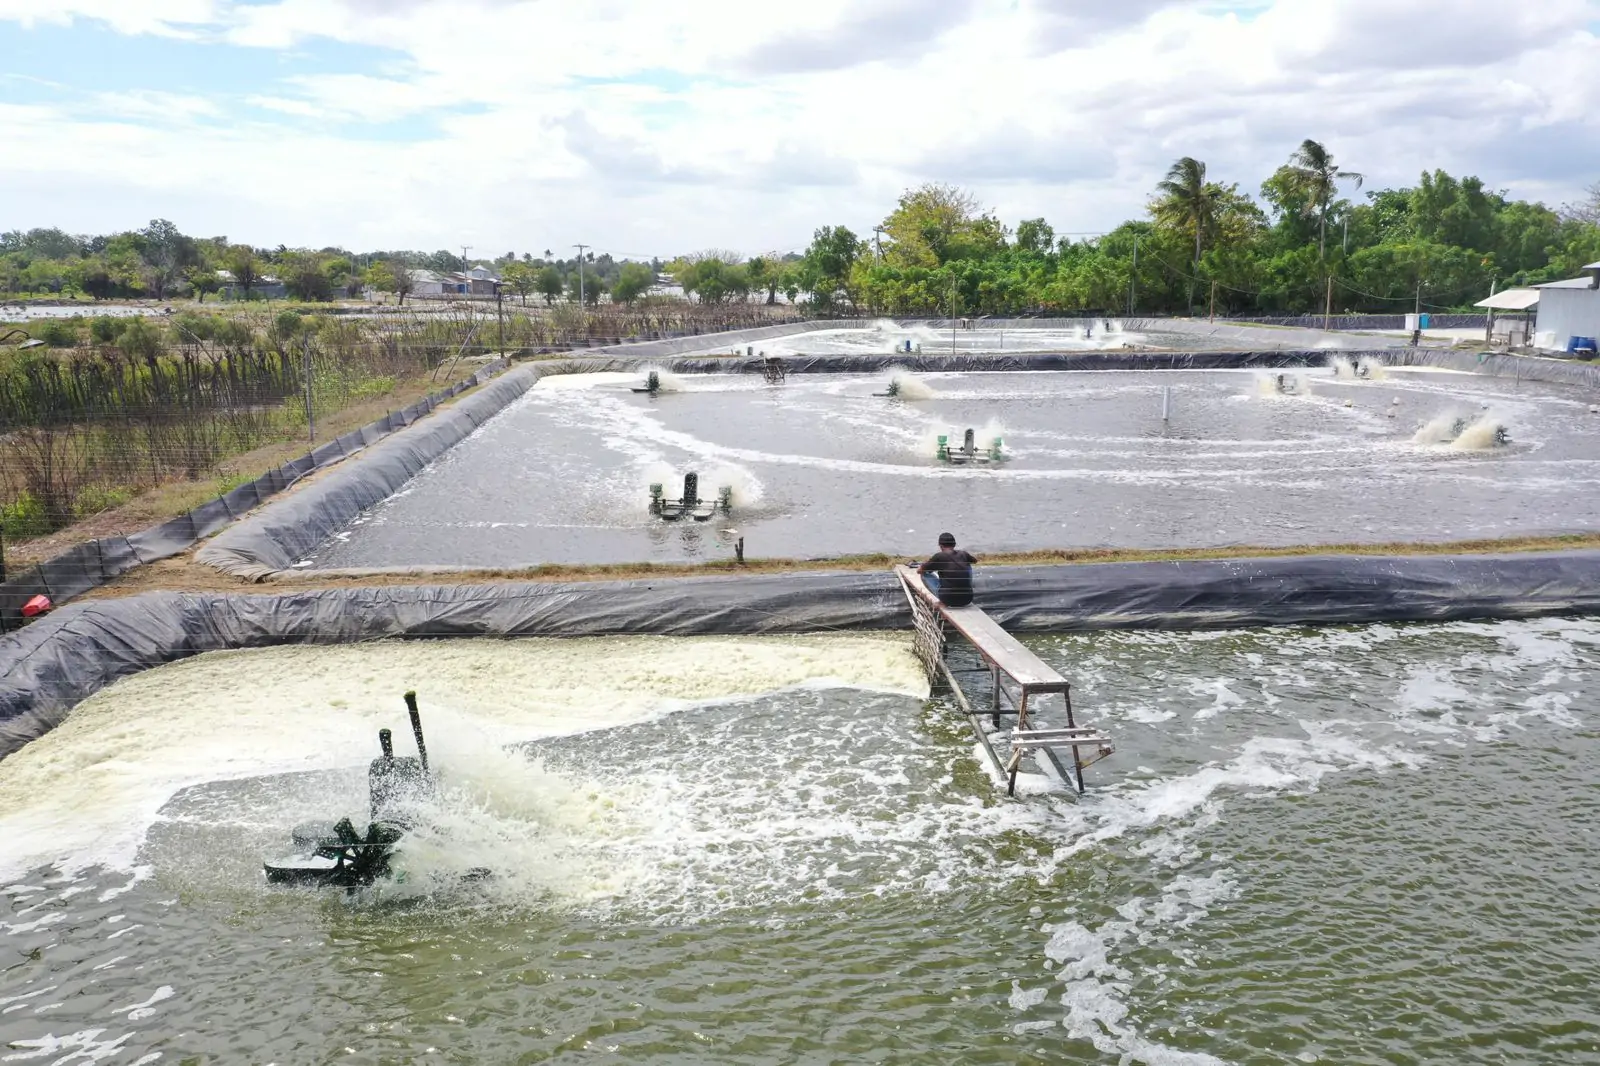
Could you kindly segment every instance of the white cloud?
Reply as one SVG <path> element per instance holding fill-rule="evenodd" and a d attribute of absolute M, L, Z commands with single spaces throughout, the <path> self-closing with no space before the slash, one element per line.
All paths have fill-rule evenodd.
<path fill-rule="evenodd" d="M 465 241 L 525 250 L 585 241 L 618 251 L 661 254 L 714 245 L 754 250 L 802 247 L 816 226 L 841 223 L 867 233 L 905 186 L 932 179 L 965 182 L 1009 221 L 1043 214 L 1061 231 L 1103 230 L 1140 211 L 1151 187 L 1177 155 L 1204 157 L 1217 177 L 1253 191 L 1304 137 L 1320 139 L 1373 186 L 1413 181 L 1424 167 L 1475 173 L 1518 194 L 1569 200 L 1600 171 L 1599 121 L 1573 73 L 1600 63 L 1600 0 L 1551 0 L 1512 6 L 1486 0 L 1257 0 L 1231 8 L 1217 0 L 1128 0 L 1114 5 L 1063 0 L 816 0 L 805 12 L 742 1 L 542 0 L 65 0 L 50 7 L 53 21 L 95 17 L 126 33 L 202 33 L 228 47 L 289 51 L 320 39 L 381 49 L 379 66 L 261 83 L 237 98 L 160 95 L 156 77 L 89 106 L 67 95 L 49 107 L 0 108 L 0 198 L 12 211 L 0 226 L 58 224 L 76 230 L 135 225 L 158 213 L 192 230 L 262 242 L 437 247 Z M 0 19 L 39 21 L 42 5 L 0 0 Z"/>
<path fill-rule="evenodd" d="M 31 3 L 26 0 L 0 0 L 0 21 L 15 21 L 26 27 L 41 24 L 68 25 L 79 19 L 101 21 L 120 33 L 174 36 L 192 36 L 195 27 L 214 22 L 218 16 L 218 3 L 214 0 L 49 0 L 45 3 Z"/>

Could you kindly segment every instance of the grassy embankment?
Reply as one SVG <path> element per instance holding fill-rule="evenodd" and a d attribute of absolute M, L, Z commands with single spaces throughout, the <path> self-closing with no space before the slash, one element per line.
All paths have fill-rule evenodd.
<path fill-rule="evenodd" d="M 1422 543 L 1412 542 L 1359 543 L 1265 547 L 1261 546 L 1231 546 L 1207 548 L 1140 549 L 1091 548 L 984 554 L 980 566 L 1006 566 L 1188 561 L 1218 559 L 1309 556 L 1314 555 L 1437 555 L 1551 551 L 1600 548 L 1600 534 L 1567 535 Z M 582 565 L 551 564 L 522 568 L 499 568 L 469 571 L 473 579 L 570 581 L 729 574 L 762 574 L 819 571 L 873 571 L 908 561 L 906 557 L 879 553 L 816 559 L 749 559 L 743 564 L 730 559 L 688 564 L 650 562 Z M 287 580 L 316 582 L 319 576 L 314 571 L 285 574 Z M 430 578 L 421 574 L 371 576 L 386 579 L 402 577 L 410 584 Z"/>
<path fill-rule="evenodd" d="M 275 583 L 301 588 L 377 587 L 411 585 L 642 580 L 686 577 L 743 576 L 817 572 L 880 572 L 907 559 L 884 552 L 816 559 L 750 559 L 742 564 L 729 559 L 693 564 L 632 563 L 588 565 L 544 565 L 521 568 L 451 569 L 417 568 L 384 572 L 349 573 L 295 570 L 282 573 Z M 1068 549 L 982 555 L 981 567 L 1180 561 L 1323 555 L 1369 555 L 1421 556 L 1600 549 L 1600 534 L 1569 535 L 1424 543 L 1403 542 L 1262 547 L 1255 546 L 1179 549 Z M 187 555 L 132 570 L 114 582 L 89 594 L 90 598 L 124 596 L 153 590 L 239 592 L 260 587 L 195 563 Z"/>

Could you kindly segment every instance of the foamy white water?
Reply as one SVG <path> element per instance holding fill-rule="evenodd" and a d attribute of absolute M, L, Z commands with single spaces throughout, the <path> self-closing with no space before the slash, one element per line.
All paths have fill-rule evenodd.
<path fill-rule="evenodd" d="M 388 726 L 402 744 L 411 735 L 401 695 L 415 688 L 428 731 L 446 757 L 454 740 L 464 738 L 475 756 L 501 745 L 613 727 L 703 704 L 814 684 L 913 693 L 927 688 L 902 636 L 842 635 L 828 637 L 622 638 L 417 641 L 326 647 L 304 646 L 209 654 L 126 678 L 79 705 L 62 725 L 0 763 L 0 879 L 41 863 L 129 865 L 157 812 L 180 788 L 201 782 L 363 765 L 375 755 L 376 730 Z"/>
<path fill-rule="evenodd" d="M 1205 1065 L 1251 1061 L 1523 1063 L 1534 1046 L 1552 1062 L 1590 1062 L 1598 1056 L 1595 852 L 1599 622 L 1560 620 L 1180 633 L 1100 633 L 1024 639 L 1074 682 L 1074 706 L 1116 740 L 1117 755 L 1089 769 L 1090 794 L 1003 801 L 971 753 L 972 738 L 948 700 L 886 685 L 900 667 L 866 667 L 867 688 L 802 686 L 725 699 L 696 680 L 730 658 L 687 652 L 641 664 L 600 640 L 586 664 L 710 697 L 671 714 L 638 707 L 587 733 L 551 732 L 505 751 L 493 740 L 526 728 L 511 691 L 545 684 L 456 656 L 426 680 L 463 688 L 462 710 L 429 731 L 445 792 L 400 860 L 406 881 L 357 896 L 262 888 L 260 865 L 299 817 L 360 808 L 376 717 L 351 730 L 361 756 L 309 773 L 198 782 L 164 805 L 142 853 L 152 876 L 128 889 L 126 872 L 38 870 L 0 889 L 0 933 L 19 961 L 0 970 L 0 1013 L 13 1054 L 295 1062 L 383 1054 L 399 1060 L 561 1057 L 582 1046 L 620 1061 L 788 1061 L 799 1047 L 834 1062 L 893 1046 L 909 1060 L 935 1061 L 959 1041 L 968 1060 Z M 292 677 L 299 649 L 277 649 L 274 675 L 224 657 L 213 692 Z M 364 658 L 357 647 L 323 687 L 371 685 L 375 701 L 392 700 L 391 679 Z M 452 884 L 466 863 L 491 866 L 497 875 L 479 887 Z M 313 732 L 351 712 L 327 706 L 293 721 Z M 605 697 L 605 686 L 569 670 L 552 682 Z M 131 716 L 102 707 L 103 722 L 138 733 Z M 761 670 L 800 677 L 781 652 Z M 70 789 L 72 774 L 41 778 L 44 789 Z"/>

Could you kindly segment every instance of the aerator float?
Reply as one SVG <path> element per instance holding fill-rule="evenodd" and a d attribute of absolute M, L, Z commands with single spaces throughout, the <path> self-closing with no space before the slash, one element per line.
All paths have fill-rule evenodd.
<path fill-rule="evenodd" d="M 732 509 L 732 488 L 728 486 L 719 487 L 716 501 L 702 499 L 699 495 L 698 473 L 685 473 L 682 496 L 678 499 L 665 498 L 663 483 L 651 483 L 650 488 L 650 513 L 666 521 L 675 521 L 688 517 L 696 521 L 707 521 L 717 513 L 730 514 Z"/>
<path fill-rule="evenodd" d="M 970 428 L 965 431 L 962 444 L 958 447 L 950 447 L 948 435 L 939 435 L 937 439 L 936 452 L 936 459 L 942 462 L 959 465 L 970 464 L 996 463 L 1004 461 L 1003 440 L 997 434 L 989 443 L 986 450 L 980 451 L 976 444 L 974 430 Z"/>
<path fill-rule="evenodd" d="M 659 372 L 653 370 L 648 372 L 644 386 L 632 388 L 631 392 L 648 394 L 653 396 L 658 394 L 661 390 L 661 385 Z"/>
<path fill-rule="evenodd" d="M 433 795 L 435 783 L 429 771 L 426 749 L 415 692 L 407 692 L 404 696 L 418 750 L 418 757 L 394 757 L 391 730 L 379 730 L 380 757 L 372 761 L 368 770 L 370 817 L 364 834 L 346 817 L 336 822 L 305 823 L 295 827 L 291 834 L 294 845 L 304 853 L 264 865 L 268 883 L 355 889 L 389 876 L 397 845 L 413 825 L 417 805 Z M 473 871 L 472 877 L 485 877 L 488 871 Z"/>

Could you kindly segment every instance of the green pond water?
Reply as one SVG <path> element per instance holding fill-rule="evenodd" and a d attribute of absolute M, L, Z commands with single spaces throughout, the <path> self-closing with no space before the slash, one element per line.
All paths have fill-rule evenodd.
<path fill-rule="evenodd" d="M 1115 737 L 1118 754 L 1089 770 L 1090 794 L 1003 800 L 949 698 L 813 683 L 760 695 L 699 700 L 511 748 L 465 740 L 471 715 L 438 730 L 441 767 L 458 770 L 430 831 L 410 842 L 403 883 L 357 894 L 266 888 L 258 872 L 300 818 L 362 809 L 366 749 L 302 773 L 225 774 L 126 812 L 138 839 L 120 855 L 85 838 L 57 861 L 8 871 L 0 888 L 0 1062 L 561 1063 L 1600 1063 L 1600 706 L 1592 695 L 1600 622 L 1556 621 L 1045 637 L 1025 641 L 1072 680 L 1080 714 Z M 236 652 L 226 668 L 243 679 L 256 661 L 282 671 L 283 661 Z M 494 865 L 490 883 L 461 884 L 465 868 Z M 897 644 L 882 669 L 903 678 L 907 651 Z"/>

